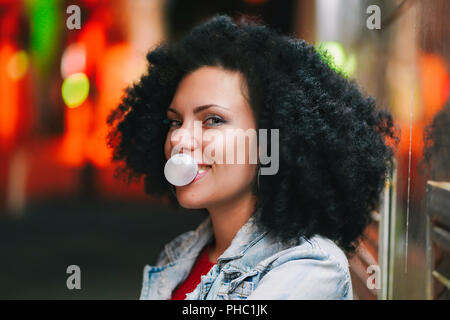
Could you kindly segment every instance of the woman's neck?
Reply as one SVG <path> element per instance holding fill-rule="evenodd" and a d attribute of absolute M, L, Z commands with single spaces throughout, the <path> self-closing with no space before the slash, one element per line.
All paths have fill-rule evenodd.
<path fill-rule="evenodd" d="M 249 192 L 233 201 L 229 201 L 226 203 L 208 209 L 210 215 L 213 228 L 214 240 L 209 250 L 208 259 L 212 262 L 216 263 L 218 258 L 230 245 L 233 239 L 241 227 L 247 222 L 254 212 L 256 201 L 256 196 Z"/>

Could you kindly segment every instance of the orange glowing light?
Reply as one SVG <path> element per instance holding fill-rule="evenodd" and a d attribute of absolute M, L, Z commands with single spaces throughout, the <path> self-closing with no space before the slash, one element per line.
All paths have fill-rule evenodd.
<path fill-rule="evenodd" d="M 64 164 L 70 166 L 81 166 L 85 162 L 84 147 L 92 120 L 92 105 L 88 98 L 82 105 L 81 105 L 76 108 L 66 108 L 65 117 L 65 131 L 63 136 L 58 154 L 58 160 Z"/>
<path fill-rule="evenodd" d="M 8 62 L 15 57 L 17 51 L 14 46 L 8 43 L 0 44 L 0 146 L 7 148 L 11 146 L 16 135 L 18 128 L 19 113 L 18 94 L 19 94 L 18 85 L 15 79 L 11 78 L 10 74 L 8 71 Z"/>
<path fill-rule="evenodd" d="M 449 76 L 446 71 L 445 63 L 441 57 L 432 53 L 423 53 L 420 58 L 421 91 L 423 94 L 423 104 L 424 120 L 427 122 L 431 121 L 435 114 L 441 109 L 448 97 L 448 90 Z"/>
<path fill-rule="evenodd" d="M 96 65 L 102 58 L 106 43 L 106 37 L 104 28 L 101 23 L 93 21 L 89 21 L 84 25 L 82 29 L 79 37 L 78 42 L 84 45 L 85 49 L 86 59 L 85 63 L 86 71 L 88 75 L 94 71 Z"/>
<path fill-rule="evenodd" d="M 109 128 L 106 123 L 106 119 L 110 111 L 118 105 L 127 85 L 127 76 L 128 63 L 131 55 L 129 45 L 125 43 L 112 46 L 108 48 L 98 66 L 97 83 L 99 95 L 95 113 L 94 128 L 86 142 L 86 146 L 85 150 L 87 158 L 91 160 L 97 167 L 105 167 L 110 164 L 111 154 L 111 150 L 107 147 L 106 138 Z"/>

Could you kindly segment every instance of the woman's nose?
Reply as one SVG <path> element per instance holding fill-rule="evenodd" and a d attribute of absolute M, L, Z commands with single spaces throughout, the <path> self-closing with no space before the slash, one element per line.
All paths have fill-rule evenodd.
<path fill-rule="evenodd" d="M 172 155 L 176 153 L 181 153 L 186 152 L 188 153 L 193 151 L 200 147 L 199 139 L 195 136 L 194 131 L 195 131 L 193 126 L 184 126 L 177 129 L 172 132 L 172 135 L 170 140 L 172 145 L 173 150 L 172 151 Z"/>

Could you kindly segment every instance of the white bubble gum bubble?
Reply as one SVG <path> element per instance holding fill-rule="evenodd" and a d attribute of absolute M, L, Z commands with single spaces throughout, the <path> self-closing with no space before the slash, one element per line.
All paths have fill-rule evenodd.
<path fill-rule="evenodd" d="M 168 182 L 176 186 L 183 186 L 188 184 L 194 179 L 197 174 L 198 170 L 198 166 L 195 160 L 190 156 L 186 154 L 179 153 L 172 156 L 166 163 L 164 169 L 164 173 L 166 178 Z"/>

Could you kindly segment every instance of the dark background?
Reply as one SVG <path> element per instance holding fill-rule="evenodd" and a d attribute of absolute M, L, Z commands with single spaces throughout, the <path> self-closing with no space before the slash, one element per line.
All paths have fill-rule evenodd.
<path fill-rule="evenodd" d="M 142 272 L 145 264 L 154 264 L 163 245 L 182 232 L 193 229 L 206 217 L 204 214 L 180 209 L 173 209 L 160 205 L 150 205 L 146 203 L 116 201 L 61 199 L 45 202 L 30 204 L 22 218 L 18 219 L 2 217 L 0 221 L 0 250 L 1 254 L 0 291 L 0 299 L 139 299 L 142 282 Z M 65 282 L 69 276 L 66 272 L 68 265 L 78 265 L 81 270 L 81 290 L 68 290 Z"/>

